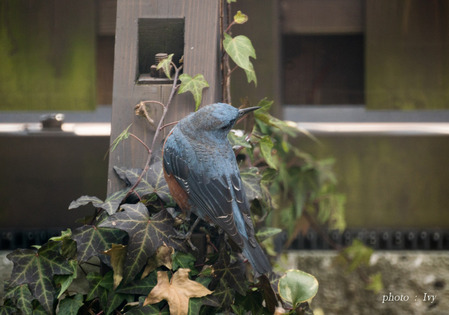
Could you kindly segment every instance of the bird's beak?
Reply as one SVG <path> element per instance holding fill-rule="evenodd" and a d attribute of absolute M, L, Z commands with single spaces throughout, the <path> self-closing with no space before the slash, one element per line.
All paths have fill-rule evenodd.
<path fill-rule="evenodd" d="M 251 107 L 240 109 L 239 110 L 239 115 L 238 117 L 240 118 L 247 114 L 247 113 L 251 112 L 260 108 L 260 106 L 253 106 L 255 107 Z"/>

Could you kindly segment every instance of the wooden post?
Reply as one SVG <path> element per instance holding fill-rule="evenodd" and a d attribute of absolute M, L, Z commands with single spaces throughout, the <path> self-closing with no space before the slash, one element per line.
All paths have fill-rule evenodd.
<path fill-rule="evenodd" d="M 135 105 L 144 100 L 153 100 L 165 103 L 171 90 L 171 84 L 163 81 L 139 82 L 139 77 L 150 72 L 150 67 L 154 62 L 154 53 L 176 53 L 172 60 L 177 62 L 184 54 L 183 72 L 193 76 L 200 73 L 204 75 L 210 87 L 204 90 L 202 104 L 209 104 L 220 100 L 219 59 L 219 1 L 203 0 L 119 0 L 117 10 L 116 37 L 114 72 L 111 142 L 125 129 L 131 124 L 130 131 L 148 144 L 150 144 L 154 135 L 154 130 L 143 117 L 136 116 L 134 110 Z M 121 142 L 109 156 L 108 195 L 122 187 L 113 170 L 114 166 L 129 168 L 143 168 L 147 157 L 146 149 L 132 138 Z M 194 110 L 194 100 L 189 92 L 174 97 L 166 122 L 170 122 L 178 120 Z M 157 122 L 162 112 L 160 107 L 152 105 L 150 115 Z"/>

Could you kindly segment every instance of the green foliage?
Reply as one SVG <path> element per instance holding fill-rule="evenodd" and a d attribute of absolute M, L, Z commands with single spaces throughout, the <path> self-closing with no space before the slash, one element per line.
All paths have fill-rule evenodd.
<path fill-rule="evenodd" d="M 289 270 L 285 275 L 280 278 L 279 283 L 279 292 L 282 298 L 289 302 L 293 304 L 294 308 L 298 305 L 302 303 L 312 299 L 316 294 L 318 290 L 318 283 L 317 279 L 313 276 L 309 274 L 299 270 Z"/>
<path fill-rule="evenodd" d="M 114 167 L 116 174 L 126 187 L 113 193 L 104 200 L 90 196 L 82 196 L 70 204 L 69 210 L 90 205 L 96 209 L 91 217 L 84 218 L 83 225 L 73 231 L 67 230 L 38 249 L 19 249 L 7 256 L 14 264 L 11 280 L 7 287 L 4 305 L 0 307 L 0 314 L 18 313 L 31 314 L 53 314 L 58 310 L 60 314 L 95 313 L 114 314 L 169 314 L 170 310 L 179 309 L 181 314 L 218 314 L 222 313 L 249 314 L 272 314 L 279 303 L 292 312 L 298 311 L 317 293 L 318 283 L 315 277 L 298 270 L 289 271 L 282 276 L 274 273 L 256 278 L 248 277 L 248 264 L 220 232 L 203 221 L 193 232 L 201 232 L 204 238 L 195 246 L 201 246 L 201 255 L 182 238 L 189 227 L 189 221 L 177 211 L 164 178 L 161 160 L 149 157 L 147 161 L 154 161 L 143 169 L 126 169 Z M 255 122 L 250 132 L 232 131 L 228 137 L 240 161 L 241 176 L 251 208 L 259 241 L 271 241 L 285 230 L 289 236 L 285 248 L 304 228 L 300 221 L 306 216 L 331 229 L 344 229 L 344 197 L 335 191 L 336 180 L 332 170 L 333 160 L 318 160 L 297 148 L 294 142 L 295 137 L 302 133 L 313 136 L 297 128 L 294 123 L 278 119 L 268 114 L 272 102 L 265 99 L 258 104 L 261 108 L 254 112 Z M 251 59 L 257 57 L 250 40 L 242 35 L 233 37 L 226 32 L 232 24 L 243 24 L 249 18 L 238 10 L 233 22 L 224 33 L 223 48 L 235 64 L 246 72 L 248 82 L 258 83 Z M 176 85 L 180 69 L 172 64 L 172 54 L 158 64 L 170 79 L 171 66 L 175 66 L 175 77 L 171 96 L 176 93 L 192 92 L 197 110 L 201 102 L 203 89 L 209 85 L 201 74 L 192 77 L 187 74 L 179 76 L 181 84 Z M 368 263 L 371 251 L 356 243 L 341 254 L 351 270 Z M 138 138 L 129 131 L 131 124 L 112 142 L 111 151 L 130 136 Z M 380 276 L 376 274 L 370 278 L 369 289 L 381 290 Z M 163 295 L 166 289 L 183 299 L 182 305 L 171 296 Z M 88 284 L 81 291 L 74 283 Z M 168 105 L 152 102 L 161 105 L 166 113 Z M 147 151 L 152 154 L 153 147 Z"/>
<path fill-rule="evenodd" d="M 258 180 L 257 191 L 252 184 L 246 189 L 253 199 L 258 199 L 261 210 L 258 216 L 263 217 L 268 216 L 268 225 L 284 229 L 289 232 L 289 241 L 293 240 L 301 231 L 298 223 L 305 211 L 319 223 L 331 229 L 343 230 L 345 226 L 344 213 L 344 196 L 336 192 L 336 179 L 332 170 L 333 159 L 319 160 L 297 148 L 294 138 L 303 133 L 293 122 L 279 120 L 268 113 L 272 102 L 265 99 L 258 104 L 261 108 L 254 113 L 255 123 L 250 133 L 245 133 L 236 131 L 229 133 L 229 138 L 235 149 L 239 151 L 239 156 L 245 156 L 241 165 L 242 178 L 244 182 L 249 170 L 253 170 Z"/>
<path fill-rule="evenodd" d="M 11 253 L 7 256 L 14 264 L 10 287 L 14 290 L 14 285 L 28 285 L 29 290 L 34 298 L 37 299 L 46 312 L 53 313 L 53 309 L 56 292 L 53 280 L 53 275 L 68 275 L 73 274 L 73 269 L 68 260 L 61 256 L 58 242 L 50 242 L 36 250 L 34 249 L 20 249 Z M 23 305 L 23 295 L 19 300 L 19 305 Z M 20 294 L 29 294 L 21 289 Z"/>
<path fill-rule="evenodd" d="M 171 69 L 172 59 L 174 54 L 169 54 L 168 57 L 160 61 L 156 68 L 158 70 L 162 68 L 167 78 L 171 79 Z"/>
<path fill-rule="evenodd" d="M 247 15 L 243 13 L 239 10 L 234 16 L 234 22 L 238 24 L 243 24 L 247 22 L 248 21 L 248 17 Z"/>
<path fill-rule="evenodd" d="M 251 41 L 247 36 L 241 35 L 234 37 L 224 32 L 223 46 L 227 54 L 228 54 L 238 67 L 242 68 L 245 72 L 247 76 L 248 83 L 253 82 L 257 85 L 257 79 L 253 64 L 250 60 L 250 57 L 256 59 L 256 53 Z"/>
<path fill-rule="evenodd" d="M 182 81 L 178 91 L 178 95 L 187 92 L 191 92 L 194 98 L 195 102 L 195 110 L 199 110 L 198 109 L 201 103 L 202 97 L 202 92 L 204 88 L 209 87 L 209 85 L 202 74 L 198 74 L 193 77 L 187 74 L 183 74 L 178 78 Z"/>

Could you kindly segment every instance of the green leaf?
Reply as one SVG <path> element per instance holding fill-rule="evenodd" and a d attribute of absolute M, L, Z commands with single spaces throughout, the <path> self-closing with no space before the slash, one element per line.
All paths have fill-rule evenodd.
<path fill-rule="evenodd" d="M 181 83 L 178 92 L 180 94 L 187 92 L 191 92 L 194 98 L 195 102 L 195 112 L 199 108 L 202 98 L 202 93 L 203 89 L 209 87 L 209 85 L 202 74 L 196 74 L 193 78 L 187 74 L 183 74 L 179 76 Z"/>
<path fill-rule="evenodd" d="M 113 243 L 121 243 L 126 236 L 125 232 L 115 228 L 103 227 L 99 227 L 92 225 L 85 225 L 78 228 L 74 231 L 73 238 L 77 244 L 77 258 L 79 262 L 85 262 L 96 255 L 105 263 L 109 265 L 110 261 L 109 257 L 104 254 L 104 251 L 110 249 Z"/>
<path fill-rule="evenodd" d="M 154 193 L 158 195 L 158 197 L 166 203 L 172 203 L 173 201 L 167 184 L 164 176 L 162 164 L 162 160 L 158 159 L 157 161 L 152 164 L 148 170 L 144 175 L 135 189 L 135 192 L 142 198 Z M 137 181 L 142 173 L 142 169 L 123 169 L 118 167 L 114 167 L 114 170 L 121 179 L 130 187 L 134 186 Z"/>
<path fill-rule="evenodd" d="M 195 275 L 196 268 L 194 267 L 196 259 L 193 255 L 189 253 L 176 252 L 173 256 L 173 271 L 175 271 L 180 268 L 186 268 L 191 270 L 190 275 Z"/>
<path fill-rule="evenodd" d="M 372 291 L 376 294 L 380 293 L 384 288 L 382 278 L 382 274 L 383 273 L 379 272 L 369 276 L 369 283 L 366 287 L 367 290 L 371 290 Z"/>
<path fill-rule="evenodd" d="M 174 54 L 169 54 L 168 57 L 159 62 L 159 63 L 156 68 L 158 70 L 162 68 L 167 78 L 171 79 L 171 68 L 172 58 Z"/>
<path fill-rule="evenodd" d="M 259 143 L 261 151 L 262 156 L 270 167 L 276 170 L 278 169 L 272 154 L 272 150 L 274 145 L 270 136 L 265 136 L 260 139 Z"/>
<path fill-rule="evenodd" d="M 256 235 L 259 241 L 261 242 L 282 232 L 283 230 L 279 228 L 271 227 L 264 227 L 257 231 Z"/>
<path fill-rule="evenodd" d="M 127 188 L 120 190 L 113 193 L 107 197 L 103 203 L 98 206 L 100 208 L 104 210 L 110 215 L 114 214 L 118 209 L 123 200 L 126 196 L 130 190 Z"/>
<path fill-rule="evenodd" d="M 127 315 L 169 315 L 169 311 L 166 307 L 162 310 L 159 309 L 157 305 L 147 305 L 145 306 L 140 306 L 136 308 L 134 308 L 130 310 L 125 313 Z"/>
<path fill-rule="evenodd" d="M 241 130 L 237 130 L 231 129 L 231 131 L 229 132 L 227 137 L 233 148 L 233 149 L 237 149 L 241 147 L 248 148 L 252 148 L 251 143 L 246 139 L 247 135 Z"/>
<path fill-rule="evenodd" d="M 26 315 L 32 314 L 32 303 L 33 297 L 27 285 L 28 284 L 23 284 L 14 287 L 6 293 L 4 298 L 7 299 L 13 299 L 16 301 L 15 304 L 16 307 L 21 310 L 22 313 Z"/>
<path fill-rule="evenodd" d="M 247 82 L 249 83 L 254 82 L 254 83 L 257 87 L 257 77 L 254 69 L 252 63 L 251 63 L 249 67 L 251 69 L 244 69 L 245 72 L 247 77 Z"/>
<path fill-rule="evenodd" d="M 81 206 L 84 206 L 90 203 L 96 208 L 99 208 L 100 206 L 103 202 L 102 200 L 94 196 L 89 196 L 85 195 L 78 198 L 78 199 L 71 202 L 68 209 L 71 210 L 77 208 Z"/>
<path fill-rule="evenodd" d="M 117 289 L 116 292 L 118 293 L 138 295 L 147 295 L 153 288 L 157 283 L 157 276 L 156 272 L 152 272 L 146 277 L 142 279 L 135 279 L 125 284 L 122 283 Z"/>
<path fill-rule="evenodd" d="M 16 314 L 18 313 L 18 309 L 16 308 L 11 304 L 7 304 L 8 300 L 1 306 L 0 307 L 0 315 L 11 315 Z M 27 315 L 29 314 L 33 314 L 31 313 L 23 313 Z"/>
<path fill-rule="evenodd" d="M 132 124 L 130 124 L 127 128 L 120 133 L 113 142 L 111 146 L 111 147 L 110 151 L 113 152 L 121 141 L 126 140 L 129 136 L 130 135 L 129 128 L 130 128 Z"/>
<path fill-rule="evenodd" d="M 223 281 L 222 285 L 229 287 L 237 292 L 242 295 L 245 295 L 248 285 L 245 274 L 246 267 L 243 261 L 237 258 L 234 262 L 231 262 L 230 257 L 231 256 L 225 249 L 221 249 L 219 255 L 217 262 L 213 266 L 215 278 L 212 281 L 212 287 L 214 287 L 218 280 Z"/>
<path fill-rule="evenodd" d="M 352 244 L 348 247 L 344 249 L 342 254 L 339 255 L 349 264 L 348 271 L 353 271 L 357 268 L 361 266 L 365 266 L 369 265 L 370 258 L 374 251 L 373 249 L 367 246 L 361 241 L 357 239 L 354 239 Z"/>
<path fill-rule="evenodd" d="M 225 280 L 221 279 L 220 278 L 218 286 L 216 287 L 211 295 L 206 296 L 202 298 L 202 301 L 204 305 L 208 305 L 214 307 L 226 307 L 232 304 L 234 300 L 235 292 L 232 288 L 228 286 Z"/>
<path fill-rule="evenodd" d="M 234 16 L 234 22 L 238 24 L 243 24 L 247 22 L 248 21 L 248 17 L 247 15 L 243 13 L 239 10 Z"/>
<path fill-rule="evenodd" d="M 262 177 L 259 172 L 259 169 L 256 167 L 250 167 L 252 168 L 247 168 L 240 171 L 240 173 L 245 192 L 247 197 L 249 201 L 251 201 L 255 199 L 260 199 L 262 196 L 262 192 L 260 184 Z"/>
<path fill-rule="evenodd" d="M 67 297 L 60 301 L 59 306 L 59 314 L 70 315 L 76 315 L 78 314 L 78 310 L 83 306 L 83 295 L 81 294 L 75 294 L 77 295 L 71 297 Z"/>
<path fill-rule="evenodd" d="M 107 303 L 105 307 L 104 306 L 106 315 L 112 314 L 125 300 L 129 302 L 133 302 L 134 300 L 134 296 L 133 296 L 122 294 L 117 293 L 113 291 L 111 291 L 108 296 Z"/>
<path fill-rule="evenodd" d="M 90 284 L 90 290 L 86 297 L 86 302 L 95 299 L 93 298 L 98 298 L 101 306 L 105 309 L 108 303 L 108 298 L 109 292 L 113 290 L 113 275 L 112 270 L 103 276 L 97 273 L 89 273 L 86 277 Z"/>
<path fill-rule="evenodd" d="M 288 302 L 293 304 L 294 308 L 299 304 L 307 301 L 313 298 L 316 294 L 318 290 L 318 281 L 314 276 L 302 271 L 298 270 L 289 270 L 285 275 L 280 278 L 278 286 L 278 290 L 280 295 L 282 299 Z"/>
<path fill-rule="evenodd" d="M 71 202 L 69 206 L 69 210 L 77 208 L 81 206 L 84 206 L 90 203 L 96 208 L 102 209 L 106 211 L 110 215 L 116 212 L 119 206 L 123 199 L 128 193 L 128 189 L 123 189 L 125 190 L 120 190 L 108 196 L 104 202 L 100 199 L 96 197 L 90 196 L 81 196 L 76 200 Z"/>
<path fill-rule="evenodd" d="M 129 236 L 128 249 L 125 264 L 124 276 L 123 281 L 126 283 L 132 280 L 140 272 L 147 261 L 156 251 L 158 247 L 164 244 L 171 246 L 176 249 L 184 249 L 183 242 L 177 239 L 172 237 L 176 233 L 173 229 L 174 223 L 174 219 L 167 211 L 163 210 L 150 217 L 147 208 L 141 203 L 132 205 L 128 204 L 122 205 L 123 211 L 115 214 L 111 216 L 99 225 L 99 227 L 109 227 L 123 230 L 127 232 Z"/>
<path fill-rule="evenodd" d="M 111 257 L 111 265 L 113 269 L 114 274 L 113 275 L 114 285 L 114 289 L 116 289 L 120 283 L 123 278 L 123 266 L 126 255 L 126 246 L 121 244 L 112 244 L 112 247 L 104 253 Z"/>
<path fill-rule="evenodd" d="M 227 3 L 232 4 L 230 3 L 237 2 L 237 0 L 236 0 L 227 0 Z"/>
<path fill-rule="evenodd" d="M 250 57 L 256 59 L 256 53 L 251 41 L 249 38 L 243 35 L 239 35 L 233 38 L 229 34 L 225 33 L 224 35 L 223 46 L 226 52 L 231 58 L 235 63 L 235 64 L 246 71 L 248 82 L 254 81 L 257 86 L 256 76 L 253 65 L 251 61 L 250 62 Z"/>
<path fill-rule="evenodd" d="M 19 249 L 7 255 L 7 256 L 14 264 L 11 276 L 11 286 L 18 285 L 27 284 L 34 298 L 38 300 L 48 314 L 53 314 L 53 305 L 56 291 L 53 281 L 53 275 L 69 274 L 73 274 L 73 269 L 66 259 L 59 255 L 58 244 L 50 241 L 44 245 L 39 250 L 29 249 Z"/>
<path fill-rule="evenodd" d="M 69 263 L 73 271 L 73 273 L 69 275 L 55 275 L 54 277 L 54 281 L 60 288 L 59 295 L 58 293 L 57 299 L 59 299 L 65 291 L 66 291 L 73 281 L 77 276 L 77 270 L 78 262 L 74 260 L 70 260 Z"/>

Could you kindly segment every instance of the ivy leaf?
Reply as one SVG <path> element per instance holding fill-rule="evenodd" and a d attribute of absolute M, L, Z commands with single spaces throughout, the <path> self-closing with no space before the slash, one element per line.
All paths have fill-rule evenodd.
<path fill-rule="evenodd" d="M 219 282 L 218 286 L 216 287 L 211 295 L 206 296 L 202 298 L 202 302 L 204 305 L 208 305 L 214 307 L 218 307 L 227 306 L 232 304 L 234 300 L 235 291 L 227 285 L 227 283 L 222 279 L 220 279 Z"/>
<path fill-rule="evenodd" d="M 147 208 L 141 203 L 132 205 L 126 204 L 122 206 L 124 211 L 116 213 L 100 224 L 99 227 L 109 227 L 123 230 L 127 232 L 129 236 L 128 249 L 125 261 L 124 278 L 125 283 L 131 281 L 141 270 L 151 256 L 156 252 L 157 248 L 165 244 L 173 247 L 176 249 L 184 249 L 182 242 L 170 236 L 175 235 L 175 231 L 173 230 L 174 220 L 168 212 L 164 210 L 157 213 L 150 218 Z"/>
<path fill-rule="evenodd" d="M 279 288 L 278 290 L 280 295 L 282 299 L 292 304 L 295 309 L 297 305 L 313 298 L 316 294 L 318 290 L 318 281 L 314 276 L 302 271 L 298 270 L 288 270 L 285 275 L 281 277 L 278 284 Z"/>
<path fill-rule="evenodd" d="M 130 124 L 127 128 L 120 133 L 116 138 L 111 145 L 110 152 L 113 152 L 121 141 L 126 140 L 129 136 L 130 135 L 129 128 L 130 128 L 132 124 Z"/>
<path fill-rule="evenodd" d="M 129 190 L 125 188 L 125 189 L 120 190 L 115 192 L 108 196 L 105 200 L 99 207 L 100 208 L 104 210 L 110 215 L 114 214 L 118 209 L 123 200 L 126 196 L 127 195 Z"/>
<path fill-rule="evenodd" d="M 53 314 L 53 305 L 56 291 L 53 281 L 53 276 L 59 274 L 72 274 L 73 270 L 68 261 L 59 254 L 58 244 L 54 242 L 48 242 L 37 250 L 33 249 L 19 249 L 7 255 L 7 256 L 14 264 L 11 276 L 12 280 L 11 285 L 15 285 L 28 284 L 30 290 L 34 298 L 38 300 L 48 314 Z"/>
<path fill-rule="evenodd" d="M 189 269 L 191 270 L 191 275 L 193 272 L 196 259 L 192 254 L 188 253 L 177 252 L 174 254 L 173 261 L 173 270 L 176 270 L 180 268 Z"/>
<path fill-rule="evenodd" d="M 361 266 L 365 266 L 369 265 L 369 262 L 374 250 L 366 245 L 361 241 L 357 239 L 354 239 L 351 245 L 345 248 L 342 253 L 338 256 L 340 260 L 342 260 L 348 264 L 348 270 L 353 271 L 357 268 Z"/>
<path fill-rule="evenodd" d="M 55 275 L 54 277 L 54 281 L 60 288 L 59 294 L 58 294 L 57 298 L 58 300 L 65 291 L 66 291 L 73 281 L 77 276 L 77 270 L 78 262 L 74 260 L 70 260 L 69 263 L 72 269 L 73 273 L 68 275 Z"/>
<path fill-rule="evenodd" d="M 96 208 L 99 208 L 100 206 L 103 202 L 102 200 L 94 196 L 90 196 L 86 195 L 78 198 L 78 199 L 71 202 L 68 209 L 71 210 L 79 207 L 84 206 L 90 203 Z"/>
<path fill-rule="evenodd" d="M 119 294 L 114 291 L 110 291 L 108 295 L 107 303 L 104 308 L 105 308 L 105 311 L 106 315 L 112 314 L 125 300 L 129 302 L 134 302 L 134 296 Z"/>
<path fill-rule="evenodd" d="M 229 132 L 227 137 L 233 148 L 234 149 L 238 149 L 242 147 L 246 148 L 250 148 L 252 147 L 250 143 L 246 140 L 247 135 L 241 130 L 237 130 L 231 129 L 231 132 Z"/>
<path fill-rule="evenodd" d="M 246 195 L 249 201 L 251 201 L 255 199 L 260 199 L 262 195 L 262 192 L 260 184 L 262 177 L 257 167 L 251 167 L 241 170 L 240 173 L 241 177 Z"/>
<path fill-rule="evenodd" d="M 108 294 L 113 288 L 113 275 L 112 270 L 103 276 L 97 273 L 89 273 L 86 277 L 90 284 L 90 290 L 86 297 L 86 302 L 95 299 L 93 298 L 98 298 L 101 306 L 104 308 L 108 305 Z"/>
<path fill-rule="evenodd" d="M 244 69 L 245 72 L 247 77 L 247 82 L 249 83 L 254 82 L 254 83 L 257 87 L 257 78 L 252 62 L 249 66 L 250 69 Z"/>
<path fill-rule="evenodd" d="M 104 252 L 107 255 L 111 257 L 111 265 L 113 269 L 114 274 L 113 275 L 114 289 L 116 289 L 122 280 L 123 278 L 123 268 L 124 262 L 126 255 L 126 246 L 121 244 L 112 244 L 112 247 L 108 250 Z"/>
<path fill-rule="evenodd" d="M 142 279 L 135 279 L 125 284 L 122 283 L 116 290 L 117 293 L 129 294 L 138 295 L 147 295 L 151 290 L 157 283 L 157 279 L 155 271 L 154 273 L 151 273 L 146 277 Z"/>
<path fill-rule="evenodd" d="M 248 21 L 248 17 L 247 15 L 243 13 L 239 10 L 234 16 L 234 22 L 238 24 L 243 24 L 247 22 Z"/>
<path fill-rule="evenodd" d="M 76 294 L 75 296 L 71 297 L 67 297 L 60 301 L 59 306 L 59 314 L 70 315 L 76 315 L 78 314 L 78 310 L 83 306 L 83 295 L 81 294 Z"/>
<path fill-rule="evenodd" d="M 257 231 L 256 236 L 259 241 L 260 242 L 264 241 L 264 240 L 274 236 L 282 232 L 283 230 L 279 228 L 271 227 L 264 227 Z"/>
<path fill-rule="evenodd" d="M 4 298 L 7 299 L 12 299 L 16 301 L 15 304 L 21 311 L 24 315 L 32 314 L 32 303 L 33 297 L 29 289 L 27 284 L 23 284 L 14 287 L 5 294 Z"/>
<path fill-rule="evenodd" d="M 192 92 L 195 102 L 195 112 L 199 108 L 202 98 L 202 93 L 203 89 L 209 87 L 209 85 L 202 74 L 196 74 L 193 78 L 187 74 L 183 74 L 179 76 L 181 83 L 178 92 L 180 94 L 187 92 Z"/>
<path fill-rule="evenodd" d="M 3 305 L 0 306 L 0 315 L 8 315 L 20 313 L 17 311 L 20 311 L 16 308 L 11 300 L 8 299 L 4 301 Z M 33 313 L 24 313 L 26 315 L 31 314 Z"/>
<path fill-rule="evenodd" d="M 267 164 L 272 168 L 276 170 L 278 169 L 278 168 L 272 155 L 272 150 L 274 145 L 270 136 L 265 136 L 260 139 L 259 146 L 260 144 L 261 153 Z"/>
<path fill-rule="evenodd" d="M 244 296 L 248 287 L 247 282 L 243 279 L 246 279 L 245 274 L 246 267 L 244 263 L 241 259 L 237 259 L 233 262 L 230 261 L 230 254 L 225 250 L 221 250 L 217 262 L 213 265 L 214 273 L 214 278 L 211 284 L 212 287 L 216 286 L 217 280 L 225 282 L 222 283 L 231 288 L 240 294 Z"/>
<path fill-rule="evenodd" d="M 211 294 L 212 292 L 198 282 L 190 280 L 188 276 L 190 269 L 181 268 L 174 273 L 170 281 L 169 280 L 168 275 L 166 271 L 158 271 L 157 276 L 158 280 L 157 284 L 148 295 L 143 305 L 154 304 L 164 300 L 168 302 L 171 315 L 172 314 L 183 315 L 187 315 L 189 311 L 189 299 L 193 297 L 202 297 Z"/>
<path fill-rule="evenodd" d="M 81 206 L 84 206 L 90 203 L 96 208 L 99 208 L 104 210 L 110 215 L 116 212 L 119 206 L 128 192 L 128 189 L 124 189 L 116 192 L 108 196 L 105 201 L 93 196 L 81 196 L 76 200 L 71 202 L 69 206 L 69 210 L 77 208 Z"/>
<path fill-rule="evenodd" d="M 169 310 L 165 309 L 161 310 L 156 306 L 158 305 L 148 305 L 146 306 L 133 308 L 125 313 L 127 315 L 170 315 Z"/>
<path fill-rule="evenodd" d="M 172 58 L 174 54 L 169 54 L 168 57 L 159 62 L 159 63 L 156 68 L 158 70 L 162 68 L 167 78 L 171 79 L 171 66 Z"/>
<path fill-rule="evenodd" d="M 382 273 L 380 272 L 378 272 L 374 274 L 369 276 L 369 282 L 365 288 L 372 291 L 376 294 L 379 294 L 384 288 L 382 278 Z"/>
<path fill-rule="evenodd" d="M 109 265 L 110 263 L 108 257 L 104 255 L 104 251 L 110 249 L 113 243 L 119 243 L 126 237 L 126 233 L 118 229 L 106 227 L 99 227 L 92 225 L 85 225 L 78 228 L 74 231 L 73 238 L 77 244 L 77 258 L 79 262 L 86 262 L 92 257 L 97 256 L 105 263 Z"/>
<path fill-rule="evenodd" d="M 148 170 L 144 175 L 135 189 L 135 191 L 140 197 L 144 197 L 150 194 L 154 193 L 166 203 L 174 202 L 170 194 L 169 189 L 164 176 L 162 164 L 162 159 L 157 159 L 159 160 L 152 164 Z M 139 179 L 143 169 L 128 169 L 128 170 L 117 167 L 114 167 L 114 170 L 121 179 L 129 186 L 133 186 Z"/>
<path fill-rule="evenodd" d="M 251 41 L 249 38 L 243 35 L 239 35 L 233 38 L 233 37 L 226 33 L 224 35 L 223 46 L 226 52 L 231 58 L 234 61 L 236 65 L 245 70 L 247 76 L 248 82 L 254 81 L 257 86 L 256 76 L 253 65 L 251 61 L 250 62 L 250 57 L 256 59 L 256 53 Z"/>

